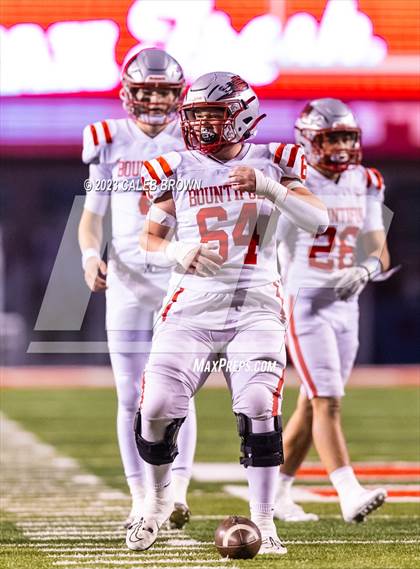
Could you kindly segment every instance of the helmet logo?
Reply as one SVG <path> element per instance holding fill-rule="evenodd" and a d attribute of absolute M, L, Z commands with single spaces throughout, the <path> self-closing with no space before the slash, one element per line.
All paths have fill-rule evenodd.
<path fill-rule="evenodd" d="M 228 123 L 226 124 L 225 124 L 223 129 L 223 133 L 225 140 L 229 142 L 235 139 L 235 134 L 232 124 Z"/>
<path fill-rule="evenodd" d="M 167 82 L 165 75 L 148 75 L 146 78 L 146 82 Z"/>
<path fill-rule="evenodd" d="M 250 87 L 247 82 L 243 80 L 239 75 L 235 75 L 228 81 L 223 85 L 219 85 L 219 90 L 225 93 L 225 94 L 217 100 L 221 100 L 229 97 L 237 93 L 244 91 Z"/>

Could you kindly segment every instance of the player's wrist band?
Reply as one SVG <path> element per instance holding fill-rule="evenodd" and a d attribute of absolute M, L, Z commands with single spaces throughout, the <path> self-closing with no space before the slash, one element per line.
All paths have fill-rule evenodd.
<path fill-rule="evenodd" d="M 93 257 L 100 259 L 100 255 L 98 251 L 96 249 L 92 248 L 88 248 L 82 252 L 82 266 L 83 270 L 85 270 L 88 259 L 92 258 Z"/>
<path fill-rule="evenodd" d="M 167 246 L 164 252 L 167 259 L 172 263 L 176 262 L 182 264 L 184 258 L 193 250 L 197 248 L 198 249 L 201 244 L 190 243 L 182 241 L 171 241 Z"/>
<path fill-rule="evenodd" d="M 383 272 L 383 267 L 381 261 L 378 257 L 374 256 L 370 256 L 362 262 L 359 266 L 364 268 L 368 271 L 369 279 L 370 281 Z"/>
<path fill-rule="evenodd" d="M 287 195 L 288 191 L 286 187 L 281 184 L 270 178 L 265 176 L 260 170 L 254 169 L 256 180 L 256 191 L 257 195 L 261 195 L 266 197 L 276 204 L 284 201 Z"/>

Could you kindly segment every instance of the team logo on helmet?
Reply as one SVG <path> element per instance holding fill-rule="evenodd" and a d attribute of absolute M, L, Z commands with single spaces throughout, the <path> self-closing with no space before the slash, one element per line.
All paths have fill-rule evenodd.
<path fill-rule="evenodd" d="M 235 75 L 228 81 L 223 85 L 219 86 L 219 90 L 226 94 L 219 98 L 219 100 L 224 100 L 222 99 L 228 98 L 235 94 L 240 93 L 248 89 L 249 87 L 248 83 L 239 76 Z"/>

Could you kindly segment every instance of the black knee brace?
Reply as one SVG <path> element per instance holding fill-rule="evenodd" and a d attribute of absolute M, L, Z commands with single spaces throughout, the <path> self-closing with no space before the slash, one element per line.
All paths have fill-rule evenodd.
<path fill-rule="evenodd" d="M 252 419 L 241 413 L 236 414 L 238 431 L 241 441 L 241 452 L 240 463 L 246 467 L 250 466 L 259 467 L 277 466 L 284 463 L 283 451 L 282 430 L 281 417 L 277 416 L 273 417 L 274 421 L 274 431 L 256 434 L 252 432 Z"/>
<path fill-rule="evenodd" d="M 186 417 L 173 419 L 171 423 L 166 428 L 163 440 L 158 442 L 150 442 L 145 440 L 141 435 L 141 413 L 138 411 L 135 418 L 134 429 L 137 448 L 140 456 L 144 460 L 148 463 L 155 465 L 160 465 L 172 463 L 178 454 L 177 439 L 179 430 Z"/>

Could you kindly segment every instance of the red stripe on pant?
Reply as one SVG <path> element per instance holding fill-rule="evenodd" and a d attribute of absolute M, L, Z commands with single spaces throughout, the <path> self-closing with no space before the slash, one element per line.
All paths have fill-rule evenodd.
<path fill-rule="evenodd" d="M 145 389 L 146 378 L 145 377 L 145 373 L 144 371 L 142 376 L 141 383 L 141 397 L 139 406 L 140 410 L 143 404 Z"/>
<path fill-rule="evenodd" d="M 283 373 L 279 380 L 276 390 L 273 395 L 273 397 L 272 416 L 276 416 L 278 415 L 279 405 L 279 398 L 281 397 L 284 381 L 284 370 Z"/>
<path fill-rule="evenodd" d="M 277 281 L 272 283 L 276 290 L 276 295 L 280 300 L 281 304 L 280 313 L 280 317 L 282 320 L 286 320 L 284 309 L 284 298 L 281 296 L 280 291 L 280 285 L 279 281 Z"/>
<path fill-rule="evenodd" d="M 297 370 L 301 380 L 306 383 L 312 393 L 313 398 L 318 396 L 316 387 L 312 379 L 305 361 L 303 357 L 302 351 L 296 334 L 295 323 L 293 315 L 293 311 L 294 297 L 291 295 L 289 303 L 289 317 L 290 331 L 289 338 L 296 356 L 296 360 L 293 356 L 291 349 L 290 354 L 294 365 Z"/>
<path fill-rule="evenodd" d="M 174 294 L 171 299 L 171 300 L 166 306 L 162 314 L 162 321 L 166 321 L 167 316 L 169 311 L 172 306 L 177 300 L 180 294 L 186 289 L 183 288 L 179 288 Z"/>

